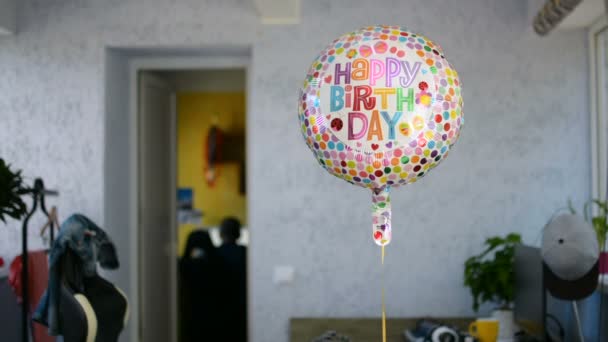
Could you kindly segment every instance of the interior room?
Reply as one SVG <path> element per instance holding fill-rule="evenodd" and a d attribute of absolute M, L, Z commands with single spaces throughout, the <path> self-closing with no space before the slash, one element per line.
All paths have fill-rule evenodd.
<path fill-rule="evenodd" d="M 401 0 L 184 0 L 178 1 L 0 0 L 0 342 L 170 342 L 451 341 L 506 342 L 523 341 L 608 342 L 608 1 L 600 0 Z"/>

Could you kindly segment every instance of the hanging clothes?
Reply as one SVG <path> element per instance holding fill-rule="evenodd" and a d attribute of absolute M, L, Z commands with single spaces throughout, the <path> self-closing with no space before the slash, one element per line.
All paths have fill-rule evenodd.
<path fill-rule="evenodd" d="M 205 179 L 209 187 L 213 187 L 219 175 L 219 165 L 222 159 L 223 133 L 221 129 L 214 124 L 209 130 L 204 151 L 205 153 L 205 158 L 204 163 L 205 167 L 204 171 Z"/>
<path fill-rule="evenodd" d="M 27 287 L 30 300 L 27 309 L 30 316 L 32 315 L 46 288 L 49 277 L 48 261 L 46 251 L 34 251 L 28 253 L 28 282 Z M 21 283 L 23 268 L 22 256 L 18 255 L 12 262 L 10 266 L 9 277 L 9 282 L 13 290 L 17 297 L 17 301 L 21 304 L 22 300 L 23 283 Z M 49 335 L 46 328 L 39 324 L 32 324 L 32 335 L 34 342 L 54 342 L 55 338 Z"/>

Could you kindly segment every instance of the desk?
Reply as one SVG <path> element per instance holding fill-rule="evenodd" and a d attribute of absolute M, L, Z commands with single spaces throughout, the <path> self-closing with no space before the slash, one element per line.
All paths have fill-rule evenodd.
<path fill-rule="evenodd" d="M 290 342 L 308 342 L 329 330 L 333 330 L 342 335 L 348 336 L 354 342 L 381 342 L 381 318 L 292 318 L 290 321 Z M 403 332 L 407 328 L 414 328 L 419 318 L 390 318 L 386 320 L 387 334 L 387 342 L 404 342 Z M 446 324 L 455 326 L 463 330 L 467 328 L 469 323 L 473 321 L 473 318 L 436 318 L 440 321 Z"/>

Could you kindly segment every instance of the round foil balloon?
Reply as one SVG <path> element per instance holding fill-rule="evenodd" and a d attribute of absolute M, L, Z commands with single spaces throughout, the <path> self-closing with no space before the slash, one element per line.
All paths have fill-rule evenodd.
<path fill-rule="evenodd" d="M 299 104 L 299 117 L 305 141 L 319 162 L 328 172 L 349 182 L 372 190 L 372 225 L 374 241 L 383 246 L 390 242 L 391 236 L 390 188 L 414 182 L 428 173 L 444 159 L 458 138 L 464 121 L 462 109 L 461 85 L 457 72 L 447 60 L 440 46 L 425 37 L 398 26 L 370 26 L 339 37 L 323 50 L 311 65 L 300 93 Z"/>

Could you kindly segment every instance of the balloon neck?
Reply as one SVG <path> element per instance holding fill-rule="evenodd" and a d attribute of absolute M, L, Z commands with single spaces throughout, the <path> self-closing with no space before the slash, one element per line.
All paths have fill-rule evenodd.
<path fill-rule="evenodd" d="M 391 221 L 390 187 L 389 186 L 378 189 L 372 189 L 372 230 L 374 242 L 381 247 L 389 244 L 392 236 Z"/>

